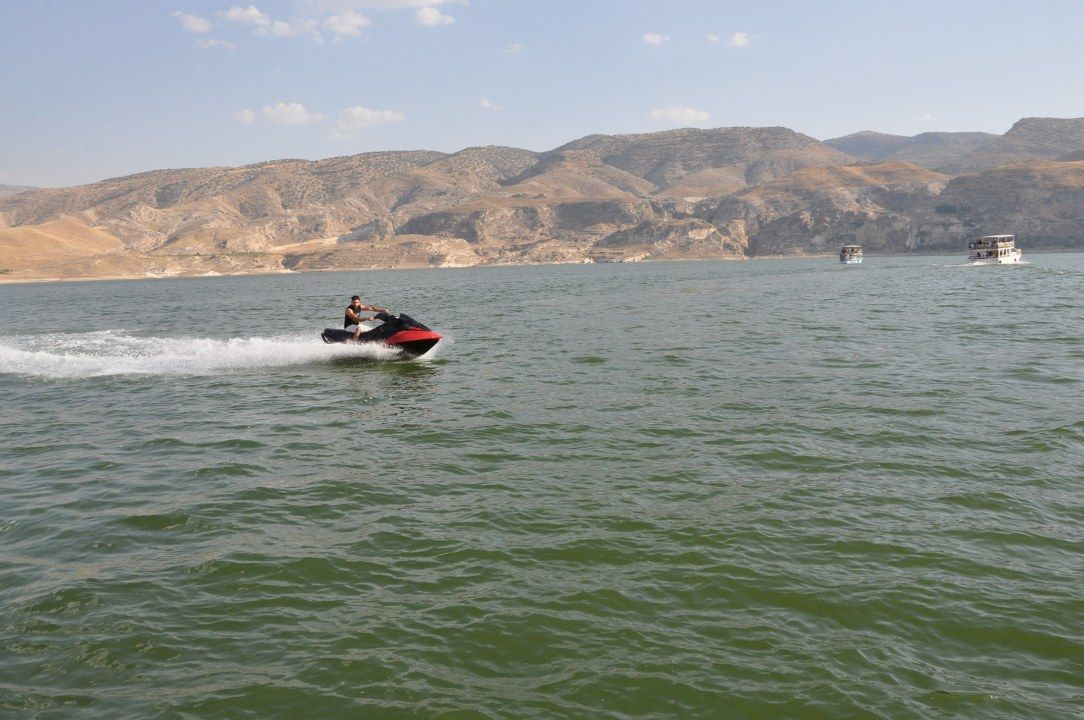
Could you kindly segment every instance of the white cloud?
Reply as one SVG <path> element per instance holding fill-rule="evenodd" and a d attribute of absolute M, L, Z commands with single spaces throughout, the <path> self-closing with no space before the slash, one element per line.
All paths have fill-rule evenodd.
<path fill-rule="evenodd" d="M 359 106 L 354 106 L 341 111 L 335 127 L 337 137 L 352 137 L 354 132 L 381 124 L 404 121 L 405 117 L 401 112 L 386 110 L 374 110 Z"/>
<path fill-rule="evenodd" d="M 250 26 L 256 34 L 280 38 L 309 37 L 319 45 L 325 41 L 320 29 L 332 34 L 335 41 L 360 35 L 360 29 L 373 25 L 369 17 L 359 12 L 359 8 L 370 8 L 382 11 L 415 10 L 415 20 L 421 25 L 434 26 L 455 23 L 455 18 L 437 8 L 451 2 L 465 2 L 465 0 L 294 0 L 300 14 L 288 20 L 274 19 L 254 5 L 232 5 L 218 15 L 225 21 Z"/>
<path fill-rule="evenodd" d="M 245 7 L 237 6 L 232 6 L 226 11 L 220 14 L 225 19 L 233 22 L 244 23 L 249 23 L 258 26 L 265 26 L 270 25 L 271 21 L 269 17 L 263 13 L 253 5 Z"/>
<path fill-rule="evenodd" d="M 269 34 L 278 37 L 292 37 L 297 35 L 300 29 L 292 23 L 285 21 L 280 20 L 273 21 L 259 31 L 265 34 Z"/>
<path fill-rule="evenodd" d="M 416 20 L 419 24 L 427 26 L 435 26 L 445 24 L 450 24 L 455 21 L 454 17 L 443 13 L 435 7 L 431 5 L 423 5 L 416 10 Z"/>
<path fill-rule="evenodd" d="M 318 30 L 318 23 L 317 19 L 301 17 L 288 21 L 273 19 L 253 5 L 245 7 L 235 5 L 219 15 L 225 19 L 236 23 L 253 25 L 257 34 L 281 38 L 291 38 L 303 34 L 309 35 L 316 43 L 322 43 L 323 39 Z"/>
<path fill-rule="evenodd" d="M 249 109 L 245 109 L 233 113 L 233 116 L 236 121 L 243 124 L 249 124 L 253 122 L 255 118 L 255 113 Z"/>
<path fill-rule="evenodd" d="M 511 55 L 517 54 L 523 51 L 525 47 L 522 43 L 514 42 L 510 42 L 505 45 L 502 49 L 504 53 Z"/>
<path fill-rule="evenodd" d="M 262 115 L 271 123 L 285 125 L 304 125 L 321 121 L 324 115 L 311 113 L 301 103 L 286 103 L 280 102 L 273 106 L 265 106 L 262 110 Z"/>
<path fill-rule="evenodd" d="M 747 47 L 751 44 L 753 37 L 747 33 L 743 32 L 735 32 L 727 39 L 727 44 L 737 47 Z"/>
<path fill-rule="evenodd" d="M 294 0 L 300 14 L 289 20 L 276 20 L 253 5 L 233 5 L 219 14 L 226 21 L 250 26 L 257 34 L 281 38 L 308 36 L 319 45 L 323 43 L 322 29 L 332 34 L 334 41 L 359 35 L 361 29 L 372 25 L 372 19 L 358 11 L 361 7 L 384 11 L 414 10 L 416 20 L 420 25 L 435 26 L 454 23 L 456 19 L 437 8 L 450 2 L 460 2 L 465 4 L 465 0 Z"/>
<path fill-rule="evenodd" d="M 917 118 L 918 122 L 925 124 L 930 124 L 935 122 L 936 118 L 929 114 L 925 114 Z"/>
<path fill-rule="evenodd" d="M 236 49 L 236 45 L 219 39 L 206 39 L 200 38 L 196 40 L 197 45 L 202 48 L 209 48 L 220 47 L 228 50 L 232 50 Z"/>
<path fill-rule="evenodd" d="M 645 43 L 652 45 L 660 45 L 672 39 L 666 35 L 654 33 L 645 33 L 642 38 Z"/>
<path fill-rule="evenodd" d="M 340 14 L 331 15 L 324 20 L 323 27 L 333 33 L 340 36 L 357 36 L 361 28 L 369 26 L 372 24 L 371 20 L 362 14 L 351 11 L 346 11 Z"/>
<path fill-rule="evenodd" d="M 501 108 L 493 103 L 487 98 L 482 98 L 478 104 L 478 107 L 483 110 L 492 111 L 499 111 Z"/>
<path fill-rule="evenodd" d="M 656 108 L 652 109 L 650 113 L 651 119 L 665 122 L 671 124 L 686 126 L 701 124 L 706 123 L 710 118 L 710 114 L 705 111 L 699 110 L 686 106 L 668 106 L 670 107 Z"/>
<path fill-rule="evenodd" d="M 301 4 L 306 14 L 315 15 L 330 13 L 335 13 L 363 8 L 386 11 L 392 11 L 406 9 L 412 9 L 424 6 L 433 6 L 456 2 L 462 2 L 462 0 L 303 0 Z"/>
<path fill-rule="evenodd" d="M 713 33 L 708 33 L 705 37 L 708 42 L 713 44 L 718 43 L 721 39 L 719 36 Z"/>
<path fill-rule="evenodd" d="M 318 41 L 322 41 L 317 28 L 317 20 L 303 18 L 290 21 L 275 20 L 268 25 L 258 29 L 257 33 L 270 35 L 275 37 L 290 38 L 303 33 L 310 34 Z"/>
<path fill-rule="evenodd" d="M 205 33 L 210 31 L 212 26 L 211 21 L 200 16 L 189 14 L 181 11 L 177 11 L 172 14 L 172 17 L 177 18 L 184 29 L 194 33 Z"/>

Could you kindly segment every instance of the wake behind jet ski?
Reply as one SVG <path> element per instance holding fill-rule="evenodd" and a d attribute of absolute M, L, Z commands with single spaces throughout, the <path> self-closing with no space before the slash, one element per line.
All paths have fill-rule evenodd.
<path fill-rule="evenodd" d="M 405 314 L 395 316 L 385 312 L 379 312 L 370 320 L 379 321 L 379 325 L 360 334 L 356 341 L 352 330 L 328 328 L 322 332 L 321 337 L 325 343 L 358 343 L 379 342 L 398 349 L 410 357 L 417 357 L 426 353 L 441 340 L 442 336 Z"/>

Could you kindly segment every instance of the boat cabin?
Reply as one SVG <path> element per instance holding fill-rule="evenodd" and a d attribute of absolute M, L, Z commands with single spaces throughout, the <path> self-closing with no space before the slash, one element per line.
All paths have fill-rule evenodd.
<path fill-rule="evenodd" d="M 996 263 L 1013 262 L 1019 257 L 1020 252 L 1015 246 L 1015 236 L 1007 234 L 987 235 L 968 243 L 969 257 L 970 262 L 992 262 Z"/>
<path fill-rule="evenodd" d="M 841 249 L 839 257 L 841 263 L 850 264 L 857 264 L 862 262 L 863 254 L 862 247 L 859 245 L 844 245 Z"/>

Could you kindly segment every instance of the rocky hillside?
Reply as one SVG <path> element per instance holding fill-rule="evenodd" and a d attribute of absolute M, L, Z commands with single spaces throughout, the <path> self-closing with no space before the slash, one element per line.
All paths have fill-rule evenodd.
<path fill-rule="evenodd" d="M 482 263 L 565 262 L 652 257 L 741 257 L 745 249 L 675 206 L 778 177 L 803 167 L 853 162 L 852 158 L 806 136 L 781 128 L 726 128 L 715 130 L 681 130 L 646 135 L 591 136 L 543 154 L 507 147 L 470 148 L 451 155 L 428 151 L 372 153 L 319 161 L 283 160 L 242 167 L 154 171 L 73 188 L 40 191 L 0 200 L 0 268 L 10 277 L 50 274 L 161 274 L 414 265 L 469 265 Z"/>
<path fill-rule="evenodd" d="M 929 246 L 945 246 L 944 239 L 969 237 L 1002 228 L 1019 235 L 1026 247 L 1084 250 L 1084 158 L 1070 162 L 1039 161 L 1021 163 L 954 178 L 916 220 L 927 233 Z"/>
<path fill-rule="evenodd" d="M 1084 250 L 1084 161 L 1068 162 L 1037 161 L 955 177 L 899 162 L 845 167 L 807 169 L 765 185 L 753 187 L 697 208 L 714 226 L 727 222 L 745 242 L 749 256 L 831 253 L 844 244 L 860 244 L 870 252 L 960 252 L 969 238 L 1000 231 L 1016 233 L 1026 250 Z"/>
<path fill-rule="evenodd" d="M 827 140 L 825 144 L 861 160 L 877 162 L 890 161 L 903 161 L 955 175 L 978 172 L 1015 163 L 1039 160 L 1055 160 L 1078 151 L 1084 152 L 1084 118 L 1025 118 L 1018 121 L 1003 135 L 969 132 L 947 133 L 937 132 L 923 133 L 912 137 L 865 131 Z"/>
<path fill-rule="evenodd" d="M 663 191 L 695 184 L 698 178 L 705 180 L 712 191 L 717 190 L 719 180 L 724 180 L 736 187 L 768 181 L 803 167 L 851 163 L 852 158 L 812 138 L 782 127 L 766 128 L 723 128 L 712 130 L 685 129 L 638 135 L 592 135 L 570 143 L 554 151 L 581 151 L 610 166 L 618 168 L 649 181 Z"/>
<path fill-rule="evenodd" d="M 893 135 L 868 131 L 864 131 L 825 141 L 826 144 L 861 160 L 877 162 L 894 161 L 906 162 L 936 170 L 960 161 L 964 157 L 998 136 L 979 132 L 928 132 L 913 136 Z"/>
<path fill-rule="evenodd" d="M 1084 118 L 1025 118 L 1016 122 L 1008 132 L 989 141 L 954 162 L 946 164 L 944 171 L 960 174 L 982 171 L 1014 163 L 1036 160 L 1053 160 L 1070 153 L 1084 150 Z"/>
<path fill-rule="evenodd" d="M 36 189 L 31 186 L 22 186 L 4 185 L 0 184 L 0 197 L 18 194 L 21 193 Z"/>
<path fill-rule="evenodd" d="M 1035 122 L 1027 119 L 999 138 L 984 141 L 981 133 L 926 134 L 910 138 L 864 133 L 834 140 L 836 148 L 785 128 L 688 129 L 637 135 L 591 135 L 542 154 L 509 147 L 477 147 L 451 154 L 429 151 L 379 152 L 317 161 L 283 160 L 245 166 L 154 171 L 73 188 L 38 190 L 0 198 L 0 278 L 136 276 L 409 266 L 459 266 L 491 263 L 623 261 L 672 258 L 741 258 L 749 256 L 835 252 L 840 244 L 858 242 L 874 252 L 958 250 L 967 237 L 988 232 L 1017 232 L 1025 249 L 1084 248 L 1081 184 L 1084 130 L 1079 121 Z M 981 140 L 986 144 L 965 151 L 961 158 L 1011 149 L 1057 156 L 966 174 L 933 171 L 942 150 L 955 152 Z M 901 156 L 922 159 L 922 164 L 897 160 Z"/>
<path fill-rule="evenodd" d="M 841 244 L 859 244 L 874 252 L 897 252 L 920 249 L 913 232 L 911 216 L 929 204 L 946 186 L 950 177 L 910 164 L 898 163 L 807 168 L 761 186 L 751 187 L 727 197 L 700 204 L 697 210 L 713 224 L 729 223 L 733 232 L 744 240 L 749 255 L 787 255 L 836 252 Z"/>

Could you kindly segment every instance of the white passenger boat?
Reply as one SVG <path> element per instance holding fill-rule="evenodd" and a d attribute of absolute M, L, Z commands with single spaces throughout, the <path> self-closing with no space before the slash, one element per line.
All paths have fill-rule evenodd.
<path fill-rule="evenodd" d="M 846 245 L 841 248 L 840 255 L 840 262 L 844 264 L 863 264 L 863 252 L 861 246 L 857 245 Z"/>
<path fill-rule="evenodd" d="M 1015 247 L 1015 239 L 1013 235 L 988 235 L 968 243 L 969 257 L 969 263 L 973 265 L 1016 264 L 1021 261 L 1022 251 Z"/>

